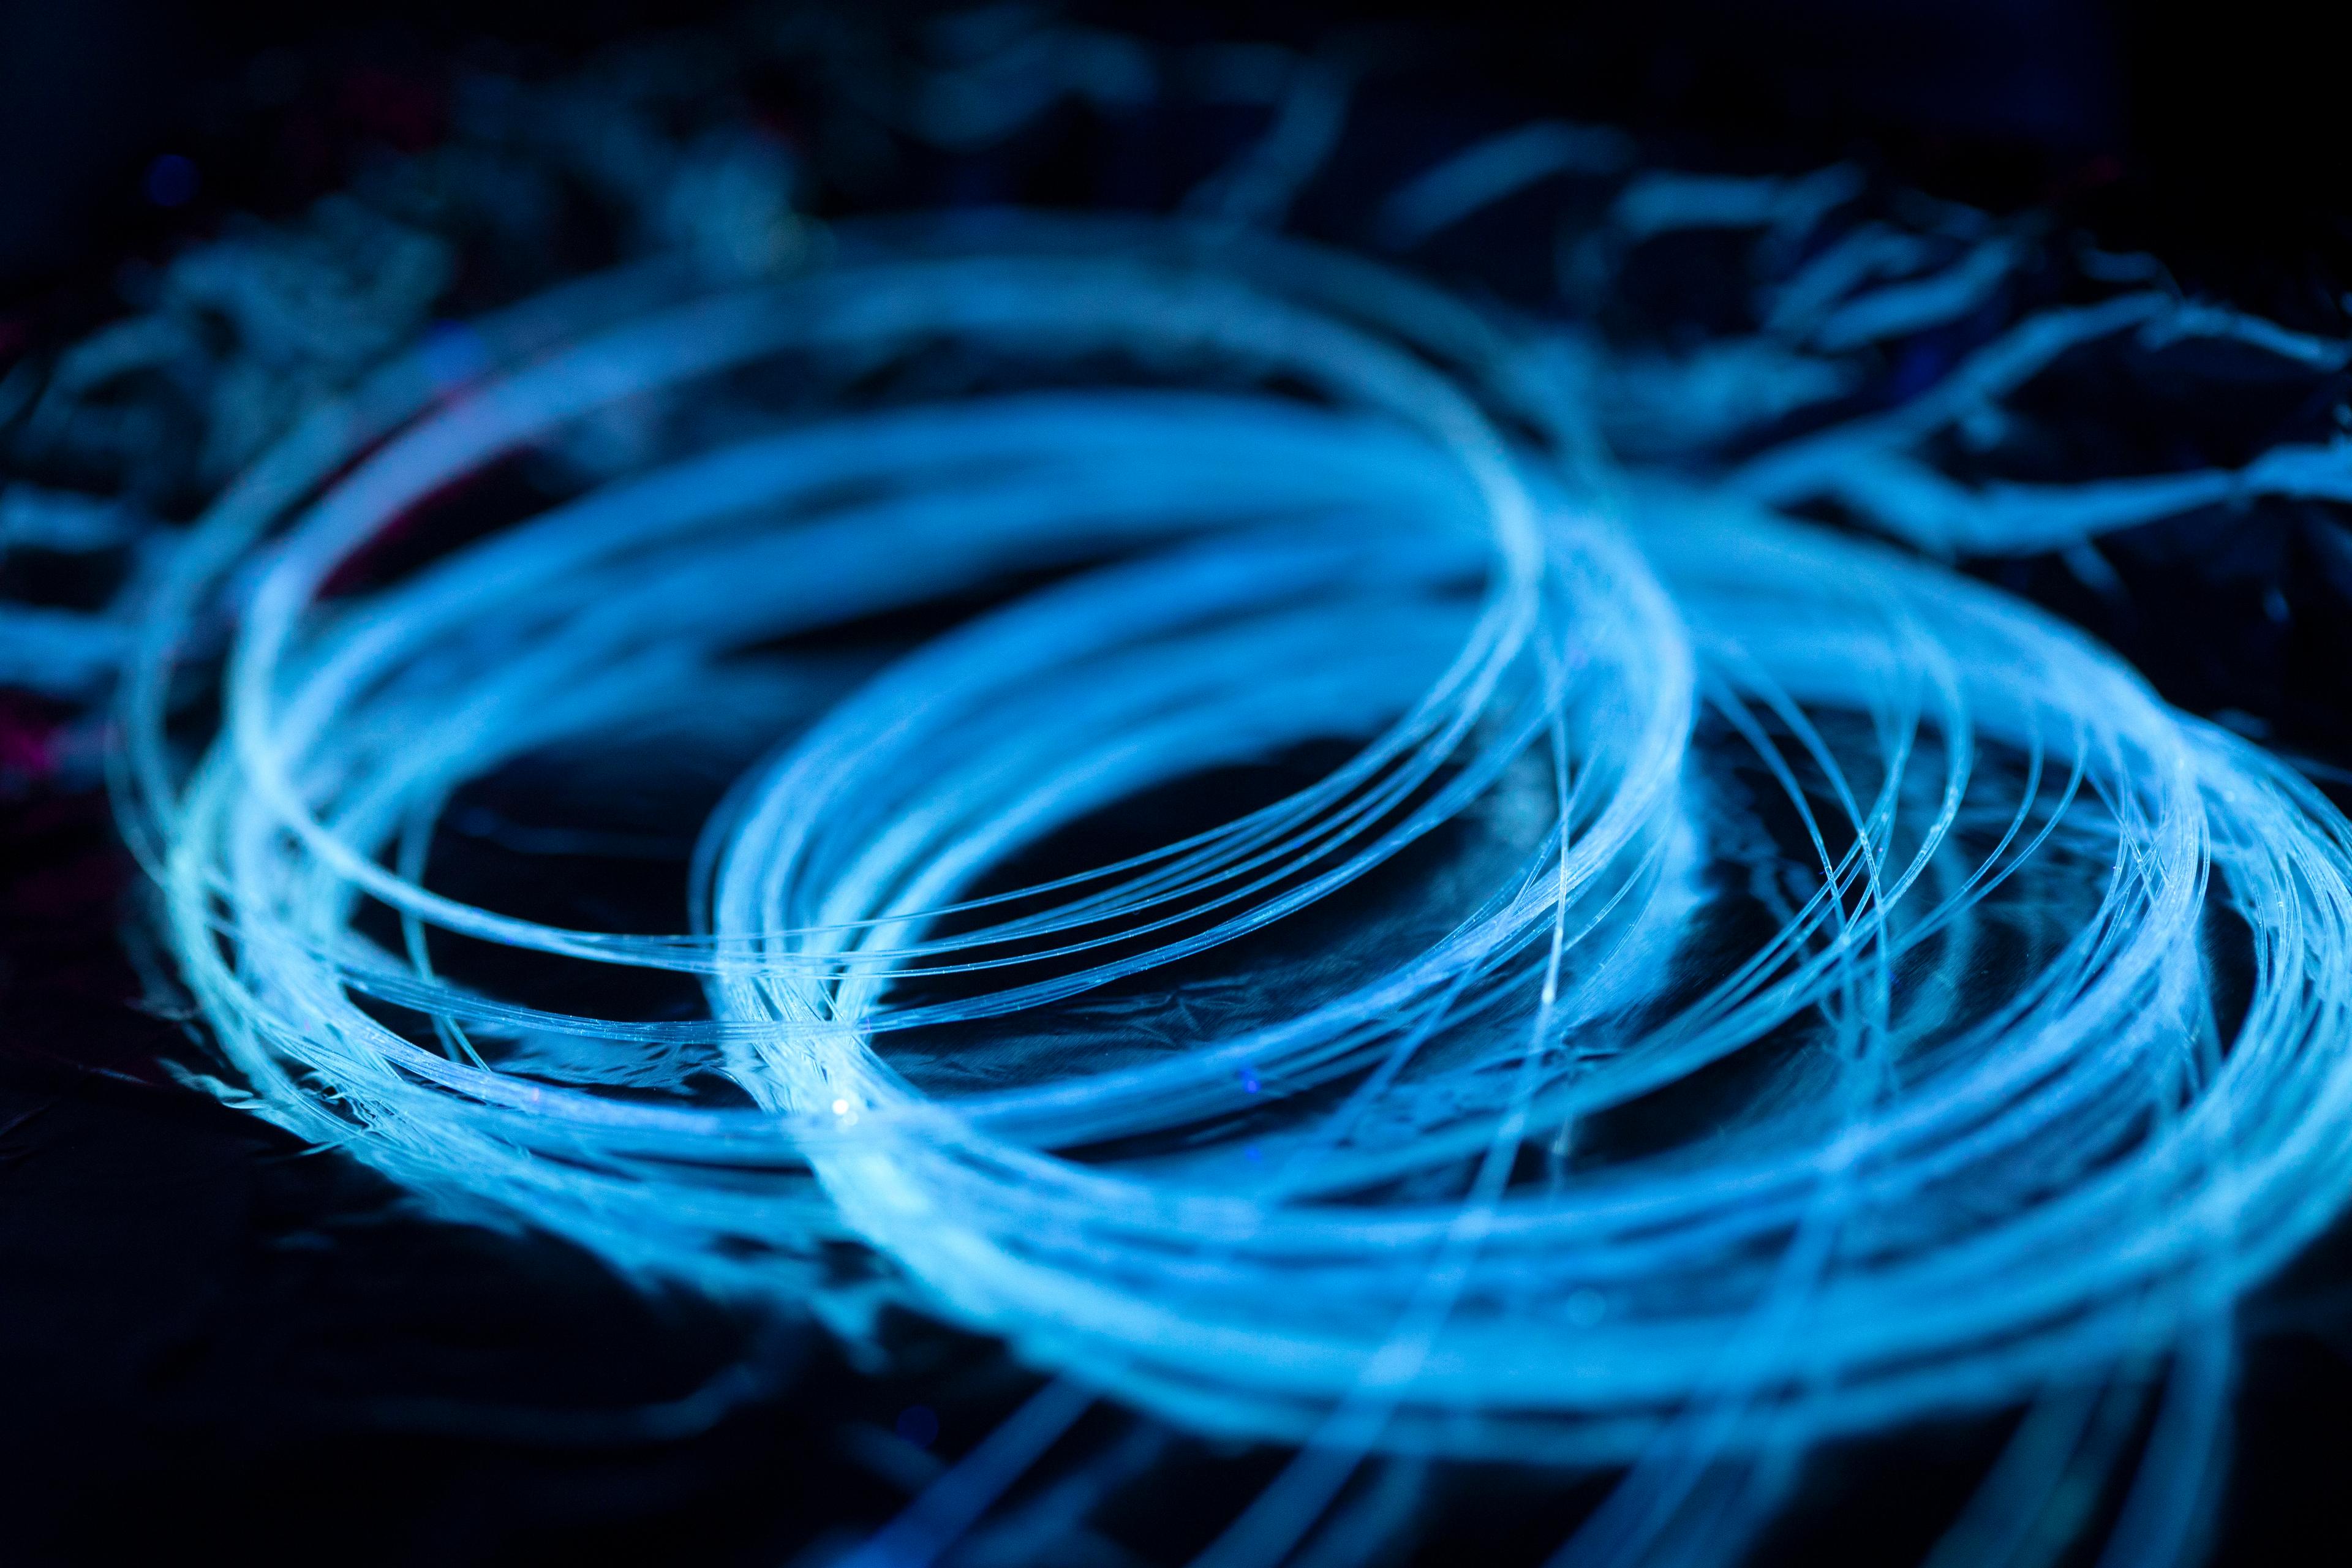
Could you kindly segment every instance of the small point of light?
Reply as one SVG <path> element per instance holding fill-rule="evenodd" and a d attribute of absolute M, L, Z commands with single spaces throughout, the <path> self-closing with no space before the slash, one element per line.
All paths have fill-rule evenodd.
<path fill-rule="evenodd" d="M 917 1405 L 901 1411 L 894 1422 L 894 1431 L 903 1439 L 919 1447 L 928 1448 L 938 1437 L 940 1428 L 939 1418 L 933 1411 L 927 1406 Z"/>
<path fill-rule="evenodd" d="M 156 157 L 146 169 L 142 186 L 149 201 L 158 206 L 171 208 L 184 205 L 194 198 L 198 189 L 198 173 L 193 162 L 181 154 L 166 153 Z"/>
<path fill-rule="evenodd" d="M 845 1116 L 850 1109 L 848 1100 L 845 1099 L 836 1099 L 832 1105 L 832 1110 L 837 1116 Z"/>

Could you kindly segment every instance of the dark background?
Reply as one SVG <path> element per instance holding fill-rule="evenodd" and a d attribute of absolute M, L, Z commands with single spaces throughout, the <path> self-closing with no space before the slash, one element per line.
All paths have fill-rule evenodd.
<path fill-rule="evenodd" d="M 29 784 L 0 803 L 0 1563 L 147 1561 L 163 1555 L 369 1563 L 689 1561 L 782 1564 L 887 1518 L 941 1456 L 951 1460 L 1034 1384 L 986 1344 L 907 1323 L 889 1367 L 855 1370 L 818 1334 L 694 1299 L 644 1295 L 567 1246 L 417 1221 L 375 1177 L 179 1088 L 159 1063 L 191 1054 L 184 1023 L 134 1006 L 142 987 L 118 938 L 132 874 L 101 796 Z M 1542 111 L 1617 122 L 1717 165 L 1795 169 L 1849 156 L 1906 184 L 2001 210 L 2042 205 L 2112 247 L 2153 249 L 2186 285 L 2315 331 L 2341 331 L 2352 267 L 2352 161 L 2342 157 L 2340 73 L 2352 24 L 2244 5 L 2199 19 L 2072 0 L 1796 0 L 1548 6 L 1540 23 L 1485 4 L 1094 7 L 1108 24 L 1174 37 L 1318 39 L 1336 26 L 1388 26 L 1433 42 L 1444 89 L 1401 134 L 1440 135 L 1449 124 Z M 607 0 L 339 5 L 0 0 L 0 372 L 120 312 L 121 269 L 214 232 L 232 211 L 286 216 L 342 183 L 371 148 L 430 145 L 453 62 L 551 71 L 613 41 L 725 9 Z M 2186 708 L 2245 714 L 2305 756 L 2352 763 L 2352 618 L 2280 518 L 2224 541 L 2163 529 L 2115 545 L 2125 598 L 2098 601 L 2052 561 L 1977 566 L 2112 640 Z M 2220 1561 L 2340 1561 L 2340 1486 L 2352 1453 L 2352 1315 L 2331 1303 L 2351 1274 L 2335 1240 L 2249 1308 L 2238 1445 Z M 1998 1419 L 1907 1435 L 1824 1457 L 1765 1554 L 1778 1561 L 1915 1562 L 2002 1438 Z M 1537 1561 L 1595 1494 L 1495 1469 L 1441 1478 L 1417 1560 Z M 1181 1446 L 1122 1533 L 1181 1558 L 1237 1508 L 1281 1456 Z M 654 1439 L 645 1415 L 705 1389 L 720 1414 L 698 1433 Z M 200 179 L 193 200 L 160 207 L 142 182 L 163 153 L 189 157 Z M 1084 169 L 1049 160 L 1024 195 L 1081 204 L 1096 197 Z M 942 190 L 919 168 L 878 205 L 936 203 Z M 2260 606 L 2276 590 L 2295 610 L 2284 637 Z"/>
<path fill-rule="evenodd" d="M 1763 6 L 1717 0 L 1520 7 L 1482 0 L 1397 0 L 1347 7 L 1288 1 L 1255 5 L 1127 4 L 1062 8 L 1149 34 L 1314 41 L 1338 26 L 1401 22 L 1458 49 L 1486 87 L 1538 106 L 1795 161 L 1865 152 L 1931 192 L 2000 206 L 2059 198 L 2113 245 L 2153 245 L 2186 280 L 2308 311 L 2336 294 L 2326 268 L 2342 260 L 2352 164 L 2341 156 L 2341 71 L 2352 18 L 2326 8 L 2261 4 L 2179 9 L 2072 0 L 1787 0 Z M 16 296 L 163 237 L 139 188 L 140 172 L 158 152 L 209 150 L 206 193 L 184 226 L 230 203 L 266 212 L 323 193 L 342 172 L 332 147 L 307 158 L 229 143 L 254 128 L 227 108 L 259 55 L 282 49 L 428 90 L 412 106 L 343 102 L 322 141 L 431 135 L 430 82 L 454 59 L 485 51 L 551 62 L 579 58 L 614 39 L 723 15 L 733 7 L 706 0 L 357 0 L 332 7 L 276 2 L 169 5 L 161 0 L 3 0 L 0 27 L 0 286 Z M 903 0 L 862 10 L 919 15 Z"/>

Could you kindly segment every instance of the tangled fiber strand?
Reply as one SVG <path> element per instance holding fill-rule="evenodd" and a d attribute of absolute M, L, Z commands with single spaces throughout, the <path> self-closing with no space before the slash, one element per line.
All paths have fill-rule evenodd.
<path fill-rule="evenodd" d="M 2172 1354 L 2177 1369 L 2109 1552 L 2152 1563 L 2190 1551 L 2221 1437 L 2230 1304 L 2326 1222 L 2352 1167 L 2346 825 L 2291 772 L 2159 702 L 2112 656 L 1987 587 L 1764 511 L 1756 489 L 1612 471 L 1580 381 L 1497 321 L 1368 263 L 1220 229 L 1005 220 L 844 229 L 835 259 L 794 279 L 712 293 L 658 264 L 590 282 L 482 324 L 464 377 L 443 352 L 401 361 L 310 422 L 228 491 L 175 559 L 123 691 L 122 798 L 240 1101 L 306 1137 L 342 1144 L 450 1210 L 551 1228 L 633 1269 L 816 1310 L 855 1336 L 893 1299 L 1006 1336 L 1033 1362 L 1191 1427 L 1306 1446 L 1205 1560 L 1271 1562 L 1297 1544 L 1368 1455 L 1630 1467 L 1564 1561 L 1719 1561 L 1753 1536 L 1810 1444 L 1943 1412 L 2031 1401 L 2032 1412 L 1944 1548 L 1981 1562 L 2054 1529 L 2056 1477 L 2113 1464 L 2096 1379 Z M 506 770 L 597 755 L 719 768 L 670 930 L 593 929 L 436 885 L 468 796 Z M 218 732 L 189 769 L 172 689 L 228 599 L 237 605 Z M 524 516 L 436 526 L 435 507 L 525 461 L 563 493 Z M 594 867 L 613 835 L 506 826 L 509 839 Z M 887 1264 L 844 1273 L 845 1240 Z"/>

